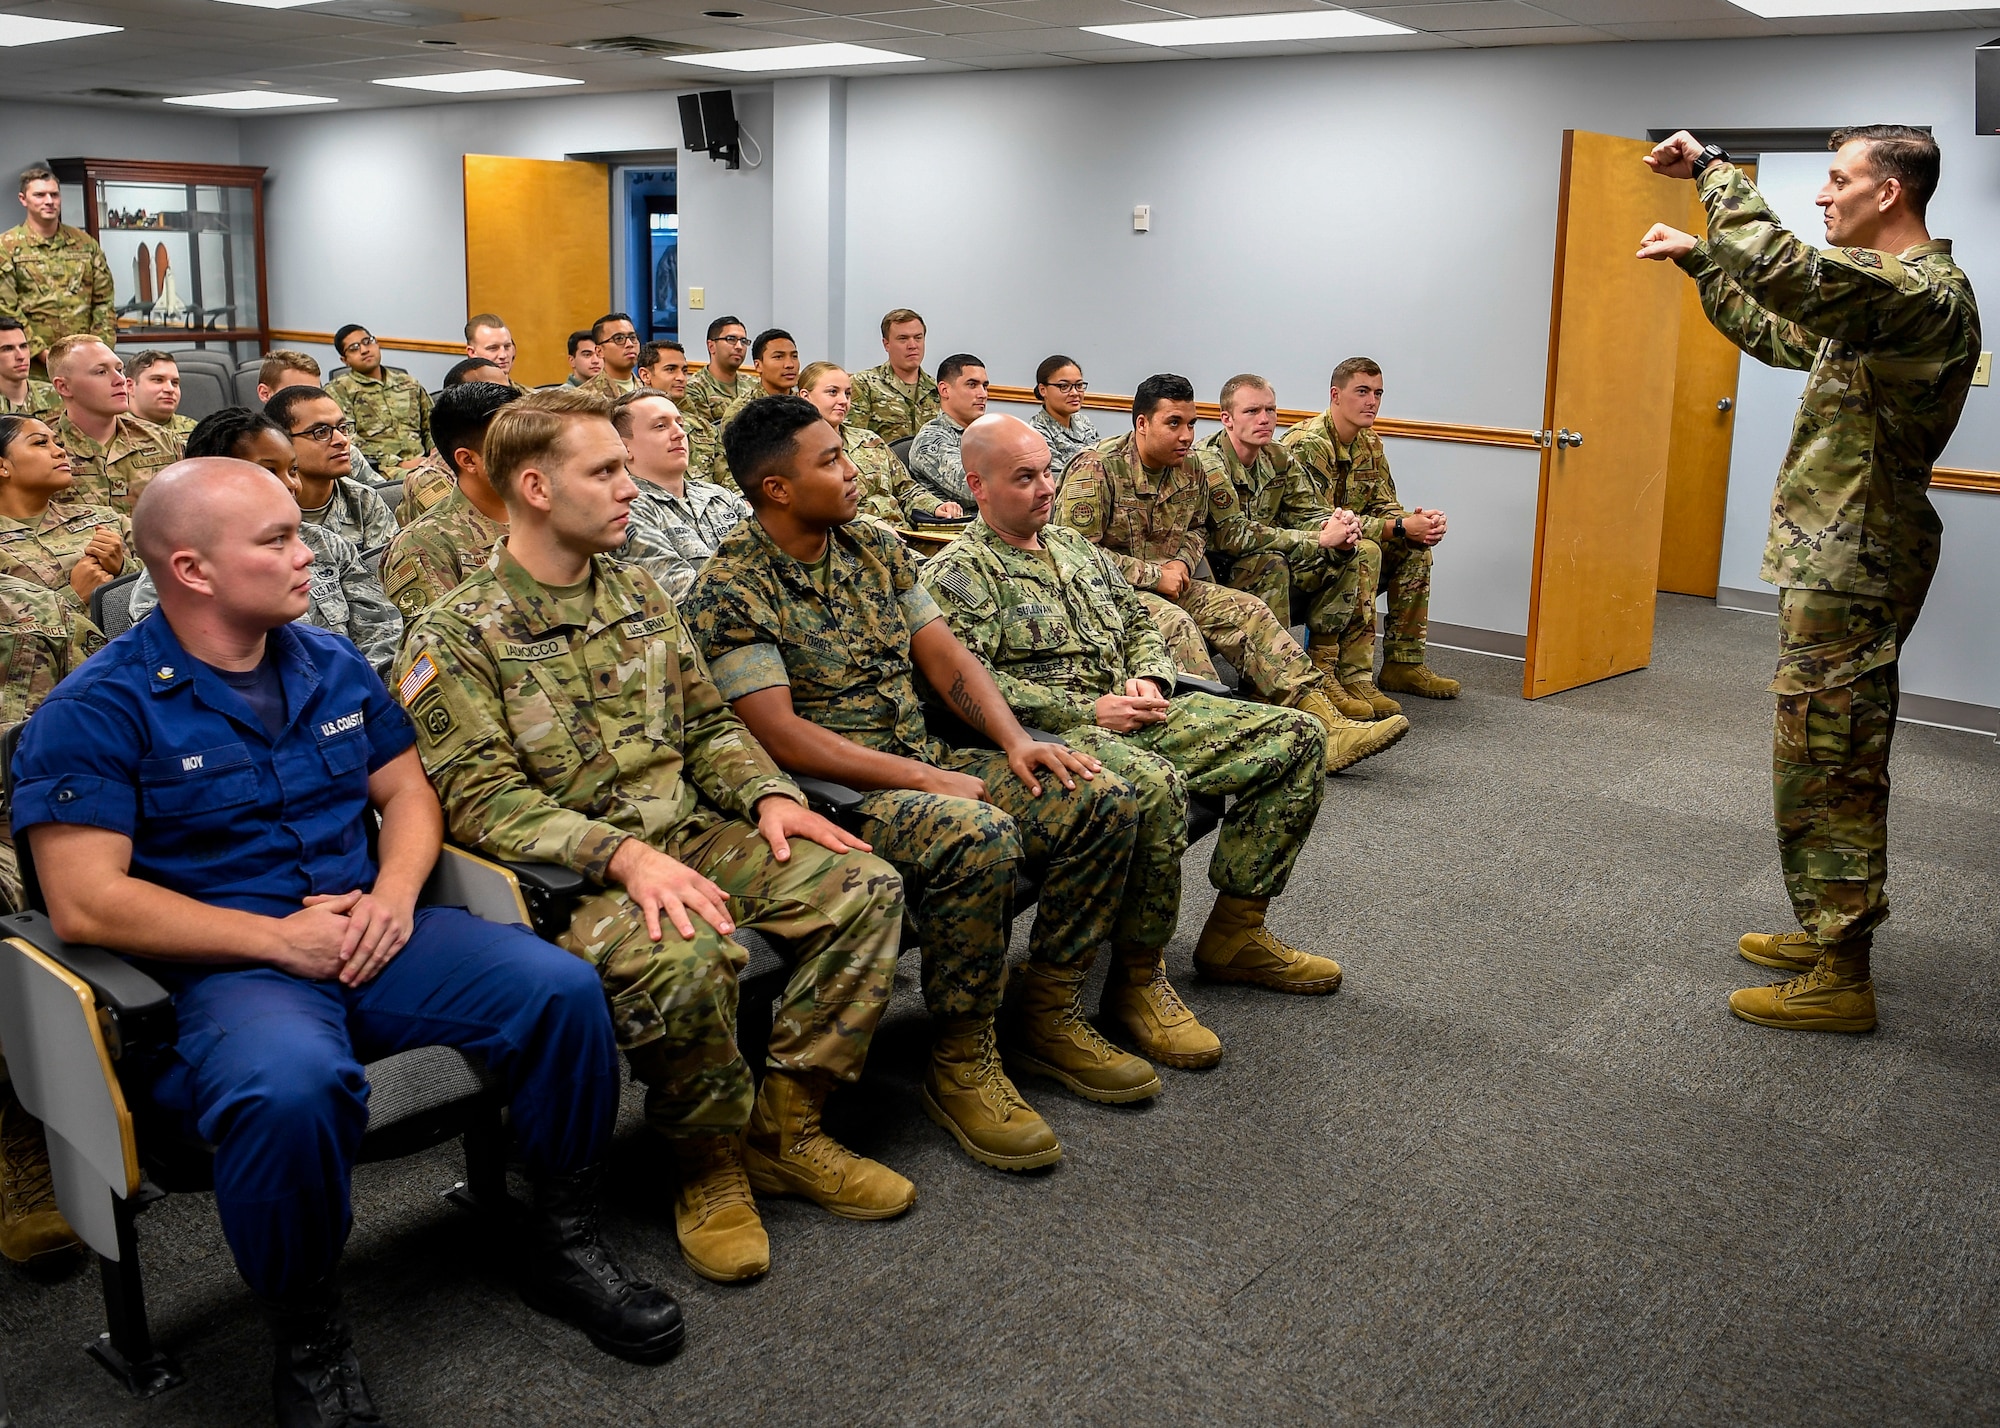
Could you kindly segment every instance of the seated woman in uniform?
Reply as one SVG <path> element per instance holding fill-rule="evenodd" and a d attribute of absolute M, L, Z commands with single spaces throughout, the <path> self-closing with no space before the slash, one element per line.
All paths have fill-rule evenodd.
<path fill-rule="evenodd" d="M 129 519 L 111 508 L 64 500 L 73 483 L 70 459 L 50 427 L 30 415 L 0 415 L 0 571 L 56 591 L 71 609 L 84 612 L 91 592 L 104 583 L 141 568 L 131 548 Z"/>
<path fill-rule="evenodd" d="M 1045 359 L 1037 369 L 1034 394 L 1043 406 L 1029 420 L 1029 424 L 1048 444 L 1052 457 L 1052 470 L 1058 481 L 1072 458 L 1080 451 L 1102 439 L 1090 420 L 1082 414 L 1083 398 L 1087 388 L 1078 363 L 1066 356 L 1057 353 Z"/>
<path fill-rule="evenodd" d="M 893 526 L 909 527 L 921 520 L 958 519 L 966 514 L 956 502 L 943 501 L 917 484 L 889 446 L 873 431 L 843 424 L 852 403 L 852 379 L 849 373 L 832 362 L 821 361 L 810 364 L 800 375 L 799 391 L 842 436 L 844 452 L 859 470 L 861 488 L 859 513 L 875 517 Z"/>

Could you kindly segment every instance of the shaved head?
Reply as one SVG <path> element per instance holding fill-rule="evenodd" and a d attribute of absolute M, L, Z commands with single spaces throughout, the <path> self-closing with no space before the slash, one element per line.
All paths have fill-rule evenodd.
<path fill-rule="evenodd" d="M 960 444 L 965 469 L 987 475 L 1000 475 L 1028 457 L 1039 447 L 1045 460 L 1047 449 L 1045 440 L 1023 421 L 1011 415 L 997 413 L 983 416 L 966 427 Z"/>
<path fill-rule="evenodd" d="M 213 547 L 220 527 L 232 509 L 255 503 L 256 494 L 274 492 L 296 507 L 282 483 L 260 466 L 232 457 L 203 457 L 180 461 L 160 471 L 142 491 L 131 515 L 134 543 L 148 568 L 164 570 L 176 550 L 192 550 L 206 555 Z"/>

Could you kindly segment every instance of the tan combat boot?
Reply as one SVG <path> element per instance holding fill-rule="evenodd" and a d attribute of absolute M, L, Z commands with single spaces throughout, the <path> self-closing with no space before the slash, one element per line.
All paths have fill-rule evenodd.
<path fill-rule="evenodd" d="M 1111 1045 L 1081 1014 L 1079 1002 L 1087 970 L 1030 962 L 1022 968 L 1023 990 L 1016 1037 L 1008 1053 L 1024 1070 L 1056 1080 L 1081 1097 L 1103 1103 L 1122 1104 L 1151 1098 L 1162 1088 L 1156 1072 L 1147 1061 Z"/>
<path fill-rule="evenodd" d="M 1378 684 L 1381 689 L 1433 699 L 1452 699 L 1458 697 L 1461 687 L 1459 682 L 1433 672 L 1422 662 L 1389 661 L 1385 663 Z"/>
<path fill-rule="evenodd" d="M 1874 1030 L 1877 1018 L 1867 947 L 1854 951 L 1824 950 L 1812 969 L 1782 984 L 1738 990 L 1729 997 L 1730 1010 L 1738 1017 L 1764 1026 L 1791 1029 L 1859 1033 Z"/>
<path fill-rule="evenodd" d="M 1197 972 L 1210 980 L 1248 983 L 1284 992 L 1302 994 L 1325 994 L 1338 990 L 1343 972 L 1337 961 L 1288 947 L 1263 925 L 1269 899 L 1219 894 L 1200 936 L 1194 956 Z"/>
<path fill-rule="evenodd" d="M 1151 1060 L 1181 1069 L 1199 1069 L 1214 1066 L 1221 1059 L 1223 1048 L 1218 1036 L 1201 1024 L 1170 984 L 1164 968 L 1164 949 L 1117 948 L 1100 1005 L 1101 1014 L 1119 1026 L 1140 1052 Z"/>
<path fill-rule="evenodd" d="M 831 1084 L 826 1074 L 769 1070 L 760 1086 L 745 1135 L 744 1155 L 750 1183 L 759 1194 L 803 1196 L 841 1217 L 864 1220 L 890 1219 L 907 1211 L 916 1199 L 916 1188 L 904 1177 L 876 1161 L 856 1155 L 824 1132 L 819 1121 Z"/>
<path fill-rule="evenodd" d="M 1400 740 L 1411 728 L 1407 718 L 1397 715 L 1366 723 L 1348 719 L 1337 710 L 1319 687 L 1303 691 L 1291 707 L 1310 714 L 1322 724 L 1326 732 L 1325 772 L 1332 774 L 1385 750 Z"/>
<path fill-rule="evenodd" d="M 1338 675 L 1339 652 L 1337 646 L 1330 644 L 1322 645 L 1316 639 L 1307 652 L 1311 662 L 1322 676 L 1321 690 L 1327 700 L 1344 718 L 1358 722 L 1372 722 L 1377 716 L 1376 708 L 1365 698 L 1350 693 Z"/>
<path fill-rule="evenodd" d="M 769 1240 L 758 1216 L 744 1163 L 741 1134 L 682 1137 L 670 1142 L 680 1181 L 674 1205 L 677 1236 L 684 1259 L 699 1275 L 717 1283 L 732 1283 L 763 1275 L 770 1267 Z"/>
<path fill-rule="evenodd" d="M 1364 673 L 1356 675 L 1341 675 L 1341 682 L 1351 697 L 1367 702 L 1378 719 L 1399 714 L 1403 711 L 1400 703 L 1384 694 L 1376 684 L 1371 674 Z"/>
<path fill-rule="evenodd" d="M 1739 938 L 1739 952 L 1744 959 L 1759 965 L 1775 968 L 1796 974 L 1808 972 L 1818 963 L 1821 950 L 1815 936 L 1801 931 L 1778 934 L 1748 933 Z"/>
<path fill-rule="evenodd" d="M 56 1205 L 46 1141 L 41 1123 L 27 1112 L 16 1097 L 11 1082 L 0 1083 L 0 1254 L 17 1263 L 70 1249 L 79 1242 Z"/>
<path fill-rule="evenodd" d="M 1055 1164 L 1062 1156 L 1060 1144 L 1046 1122 L 1025 1103 L 1000 1064 L 990 1017 L 939 1023 L 922 1089 L 923 1104 L 931 1119 L 952 1134 L 971 1158 L 996 1169 L 1019 1172 Z"/>

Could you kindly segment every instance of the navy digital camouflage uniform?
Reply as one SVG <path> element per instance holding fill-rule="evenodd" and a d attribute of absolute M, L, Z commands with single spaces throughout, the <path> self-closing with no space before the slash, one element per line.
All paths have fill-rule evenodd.
<path fill-rule="evenodd" d="M 587 876 L 599 889 L 580 901 L 558 943 L 598 967 L 619 1041 L 648 1083 L 647 1122 L 669 1136 L 730 1132 L 746 1124 L 754 1094 L 751 1072 L 736 1044 L 737 975 L 748 962 L 745 949 L 695 915 L 693 939 L 682 939 L 665 917 L 656 943 L 627 891 L 608 882 L 611 858 L 627 838 L 639 838 L 721 886 L 736 925 L 772 934 L 798 959 L 769 1042 L 770 1066 L 854 1081 L 891 991 L 902 914 L 901 879 L 879 858 L 792 839 L 790 860 L 780 863 L 753 825 L 757 804 L 768 795 L 804 801 L 723 701 L 672 602 L 642 569 L 597 556 L 584 595 L 567 598 L 537 583 L 501 546 L 485 568 L 413 623 L 398 666 L 397 691 L 416 723 L 419 754 L 440 795 L 453 837 L 496 858 L 557 863 Z"/>
<path fill-rule="evenodd" d="M 799 716 L 867 747 L 969 775 L 985 781 L 987 802 L 897 788 L 867 792 L 861 806 L 858 834 L 902 873 L 922 949 L 926 1003 L 939 1019 L 986 1018 L 997 1012 L 1003 987 L 1014 876 L 1018 869 L 1040 878 L 1042 890 L 1030 943 L 1032 961 L 1086 967 L 1110 932 L 1126 876 L 1137 826 L 1133 790 L 1113 773 L 1077 780 L 1073 791 L 1044 773 L 1040 798 L 1031 795 L 997 751 L 952 748 L 928 733 L 911 652 L 911 639 L 940 613 L 917 577 L 915 562 L 892 531 L 859 520 L 830 531 L 828 556 L 817 570 L 783 552 L 753 516 L 727 538 L 696 583 L 686 608 L 719 687 L 729 700 L 787 685 Z"/>
<path fill-rule="evenodd" d="M 1040 533 L 1044 551 L 1032 554 L 1009 545 L 980 520 L 925 565 L 923 579 L 959 638 L 988 664 L 1003 695 L 1020 718 L 1097 757 L 1137 790 L 1140 833 L 1112 934 L 1118 945 L 1152 950 L 1166 947 L 1178 920 L 1188 794 L 1232 795 L 1208 873 L 1220 893 L 1265 899 L 1283 892 L 1324 798 L 1325 733 L 1318 721 L 1306 713 L 1190 692 L 1173 698 L 1168 720 L 1122 735 L 1095 723 L 1094 701 L 1107 694 L 1124 694 L 1127 679 L 1148 678 L 1166 692 L 1174 688 L 1175 669 L 1158 629 L 1110 556 L 1074 530 L 1051 524 Z"/>
<path fill-rule="evenodd" d="M 1710 321 L 1744 351 L 1770 365 L 1810 372 L 1778 479 L 1761 578 L 1780 587 L 1780 656 L 1771 689 L 1777 694 L 1773 786 L 1783 872 L 1797 918 L 1823 947 L 1865 946 L 1887 912 L 1885 892 L 1890 749 L 1900 696 L 1897 663 L 1940 558 L 1942 524 L 1926 495 L 1931 472 L 1958 422 L 1979 355 L 1981 332 L 1975 298 L 1947 240 L 1931 240 L 1894 255 L 1867 249 L 1820 250 L 1787 232 L 1741 168 L 1717 161 L 1697 180 L 1710 231 L 1679 264 L 1695 279 Z"/>

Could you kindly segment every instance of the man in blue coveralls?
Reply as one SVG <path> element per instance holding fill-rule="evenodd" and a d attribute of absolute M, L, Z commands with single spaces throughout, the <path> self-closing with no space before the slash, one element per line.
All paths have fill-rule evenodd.
<path fill-rule="evenodd" d="M 270 473 L 240 460 L 209 458 L 176 463 L 153 480 L 132 514 L 136 542 L 159 589 L 159 611 L 93 657 L 30 719 L 16 762 L 14 828 L 29 837 L 57 933 L 134 957 L 175 994 L 179 1040 L 149 1073 L 151 1101 L 214 1147 L 217 1212 L 242 1275 L 269 1312 L 278 1349 L 273 1391 L 281 1425 L 378 1423 L 333 1292 L 333 1269 L 351 1224 L 350 1173 L 368 1118 L 364 1061 L 421 1045 L 453 1045 L 475 1055 L 507 1087 L 517 1148 L 535 1188 L 522 1291 L 530 1305 L 576 1324 L 604 1350 L 644 1362 L 666 1358 L 683 1338 L 680 1309 L 664 1291 L 629 1276 L 596 1238 L 595 1187 L 615 1117 L 621 1068 L 596 970 L 526 931 L 415 901 L 441 849 L 442 813 L 417 757 L 410 720 L 348 639 L 303 624 L 312 555 L 299 539 L 297 502 Z M 379 854 L 371 856 L 363 821 L 369 805 L 380 811 Z"/>

